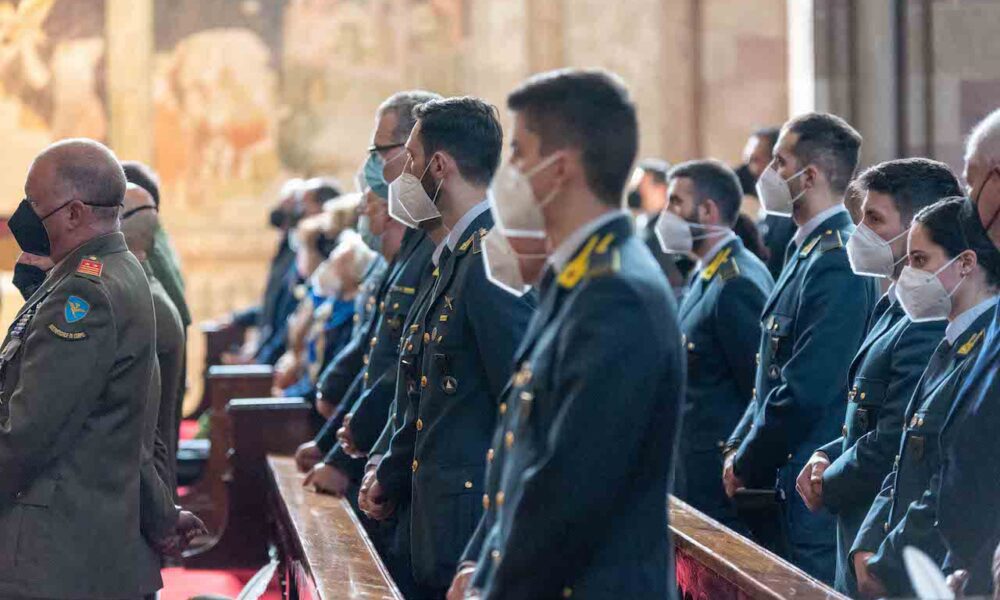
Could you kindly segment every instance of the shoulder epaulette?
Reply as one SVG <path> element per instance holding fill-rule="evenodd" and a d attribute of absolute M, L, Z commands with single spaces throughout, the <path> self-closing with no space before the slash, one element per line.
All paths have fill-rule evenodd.
<path fill-rule="evenodd" d="M 488 230 L 482 227 L 477 233 L 472 236 L 472 250 L 473 254 L 479 254 L 481 251 L 481 241 L 485 236 L 488 232 Z"/>
<path fill-rule="evenodd" d="M 840 230 L 826 230 L 820 237 L 819 248 L 821 253 L 844 247 L 844 243 L 841 234 Z"/>
<path fill-rule="evenodd" d="M 720 265 L 717 272 L 718 277 L 723 281 L 727 281 L 736 278 L 740 273 L 739 267 L 735 260 L 730 259 Z"/>
<path fill-rule="evenodd" d="M 103 270 L 103 263 L 95 256 L 89 256 L 82 259 L 74 273 L 74 275 L 95 281 L 100 281 Z"/>
<path fill-rule="evenodd" d="M 968 355 L 978 344 L 984 336 L 984 330 L 980 330 L 961 346 L 956 352 L 957 355 L 964 356 Z"/>

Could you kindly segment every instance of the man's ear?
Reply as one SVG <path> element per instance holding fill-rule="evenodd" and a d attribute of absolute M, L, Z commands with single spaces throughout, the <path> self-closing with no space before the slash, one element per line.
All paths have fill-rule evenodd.
<path fill-rule="evenodd" d="M 699 216 L 699 221 L 704 224 L 719 224 L 721 221 L 721 215 L 717 204 L 710 197 L 701 201 L 698 207 Z"/>

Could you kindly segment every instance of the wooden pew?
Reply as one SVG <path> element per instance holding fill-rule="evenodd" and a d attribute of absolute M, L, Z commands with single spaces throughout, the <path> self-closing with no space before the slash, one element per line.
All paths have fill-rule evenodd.
<path fill-rule="evenodd" d="M 669 505 L 670 527 L 674 539 L 677 581 L 682 600 L 710 600 L 718 598 L 747 600 L 779 600 L 783 599 L 810 600 L 850 600 L 772 553 L 734 532 L 683 502 L 671 496 Z"/>
<path fill-rule="evenodd" d="M 200 325 L 200 329 L 204 337 L 205 350 L 202 374 L 203 381 L 202 394 L 199 404 L 191 414 L 185 418 L 196 419 L 211 408 L 211 402 L 208 381 L 212 367 L 222 364 L 222 354 L 243 344 L 246 332 L 245 328 L 235 324 L 223 324 L 216 322 L 205 322 Z"/>
<path fill-rule="evenodd" d="M 270 500 L 272 509 L 273 537 L 281 559 L 286 598 L 305 600 L 373 599 L 403 599 L 361 524 L 347 500 L 316 493 L 302 487 L 302 475 L 297 472 L 292 458 L 268 457 L 268 471 L 271 482 Z"/>

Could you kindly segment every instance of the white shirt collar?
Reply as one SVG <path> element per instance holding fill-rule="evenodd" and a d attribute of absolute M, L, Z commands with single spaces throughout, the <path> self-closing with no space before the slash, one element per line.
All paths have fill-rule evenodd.
<path fill-rule="evenodd" d="M 711 263 L 712 261 L 724 247 L 732 241 L 737 238 L 736 234 L 731 230 L 723 233 L 721 236 L 709 250 L 703 258 L 699 259 L 695 266 L 695 271 L 700 271 L 706 265 Z"/>
<path fill-rule="evenodd" d="M 603 214 L 580 227 L 566 238 L 551 254 L 548 261 L 556 273 L 560 273 L 589 236 L 613 220 L 625 214 L 620 210 L 613 210 Z"/>
<path fill-rule="evenodd" d="M 432 262 L 435 267 L 439 266 L 440 258 L 444 250 L 447 246 L 447 237 L 437 244 L 432 254 Z"/>
<path fill-rule="evenodd" d="M 479 217 L 482 213 L 489 209 L 489 204 L 488 199 L 485 199 L 471 208 L 458 220 L 454 227 L 449 233 L 445 240 L 450 250 L 454 251 L 467 229 L 475 219 Z"/>
<path fill-rule="evenodd" d="M 846 213 L 848 212 L 843 204 L 838 204 L 823 211 L 816 215 L 803 225 L 799 227 L 793 237 L 797 249 L 801 248 L 803 243 L 813 232 L 817 227 L 832 216 L 842 212 Z"/>
<path fill-rule="evenodd" d="M 896 282 L 891 282 L 886 292 L 886 295 L 890 302 L 890 307 L 896 305 L 898 301 L 897 288 Z"/>
<path fill-rule="evenodd" d="M 953 345 L 981 315 L 996 305 L 998 301 L 998 296 L 992 296 L 960 314 L 946 326 L 945 337 L 949 344 Z"/>

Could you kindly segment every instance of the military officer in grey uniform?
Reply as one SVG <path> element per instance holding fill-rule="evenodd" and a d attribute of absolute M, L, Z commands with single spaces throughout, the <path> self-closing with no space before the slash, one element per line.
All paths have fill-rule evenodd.
<path fill-rule="evenodd" d="M 0 350 L 0 568 L 0 596 L 7 598 L 139 598 L 162 587 L 155 551 L 143 537 L 163 548 L 175 533 L 190 533 L 188 514 L 181 518 L 154 466 L 150 423 L 156 423 L 155 403 L 146 401 L 155 373 L 155 328 L 152 301 L 144 272 L 119 233 L 118 217 L 126 182 L 117 160 L 108 149 L 90 140 L 67 140 L 50 146 L 32 162 L 25 187 L 26 197 L 10 220 L 10 229 L 24 252 L 52 257 L 55 267 L 17 315 Z"/>
<path fill-rule="evenodd" d="M 628 217 L 617 208 L 636 153 L 638 130 L 634 105 L 620 78 L 601 70 L 565 70 L 539 74 L 523 84 L 507 98 L 514 120 L 511 160 L 493 180 L 493 193 L 501 230 L 532 231 L 548 238 L 553 251 L 539 285 L 539 306 L 514 357 L 515 371 L 500 401 L 498 426 L 486 454 L 486 483 L 482 503 L 486 512 L 464 554 L 450 594 L 489 598 L 673 598 L 676 589 L 666 504 L 685 378 L 680 334 L 671 289 L 645 244 L 635 237 Z"/>
<path fill-rule="evenodd" d="M 481 239 L 494 225 L 485 192 L 498 164 L 503 134 L 494 107 L 472 97 L 433 100 L 416 108 L 417 123 L 406 144 L 409 166 L 394 186 L 400 186 L 399 205 L 419 227 L 439 219 L 446 230 L 431 228 L 429 235 L 441 244 L 431 287 L 418 302 L 400 352 L 397 410 L 391 441 L 366 492 L 370 514 L 381 519 L 398 504 L 408 505 L 396 530 L 408 529 L 410 557 L 417 598 L 443 598 L 463 549 L 482 513 L 483 462 L 497 419 L 500 394 L 509 379 L 511 360 L 533 310 L 532 296 L 517 297 L 489 283 L 481 257 Z"/>
<path fill-rule="evenodd" d="M 726 497 L 719 475 L 722 468 L 722 451 L 729 436 L 741 418 L 752 395 L 756 368 L 755 357 L 760 338 L 759 315 L 774 283 L 764 263 L 745 247 L 732 229 L 739 213 L 742 196 L 738 177 L 729 167 L 716 160 L 697 160 L 675 166 L 668 174 L 668 206 L 656 223 L 656 234 L 665 252 L 693 256 L 697 261 L 695 274 L 680 304 L 679 315 L 687 358 L 687 382 L 680 450 L 675 477 L 674 494 L 711 517 L 736 530 L 743 530 L 731 501 Z"/>
<path fill-rule="evenodd" d="M 890 471 L 903 424 L 903 413 L 931 355 L 944 335 L 944 320 L 910 320 L 897 299 L 897 282 L 906 258 L 906 236 L 914 214 L 940 199 L 960 193 L 958 181 L 945 164 L 925 159 L 904 159 L 886 162 L 869 168 L 854 183 L 864 195 L 862 207 L 863 217 L 846 247 L 853 271 L 859 275 L 889 279 L 888 292 L 880 299 L 870 320 L 872 324 L 849 369 L 848 381 L 852 383 L 846 398 L 847 408 L 841 436 L 818 449 L 797 477 L 796 489 L 806 504 L 813 512 L 825 509 L 837 516 L 837 564 L 835 586 L 841 593 L 857 595 L 856 581 L 847 558 L 855 536 L 885 477 Z"/>
<path fill-rule="evenodd" d="M 845 247 L 855 228 L 843 203 L 844 193 L 856 167 L 862 137 L 843 120 L 830 114 L 810 113 L 786 122 L 774 150 L 774 159 L 757 183 L 758 193 L 767 212 L 791 215 L 798 228 L 786 251 L 786 265 L 762 311 L 762 333 L 754 397 L 729 441 L 723 476 L 727 494 L 733 497 L 741 487 L 757 489 L 774 486 L 783 502 L 783 520 L 790 544 L 790 561 L 821 581 L 834 582 L 836 525 L 830 513 L 811 513 L 795 491 L 796 478 L 816 448 L 839 435 L 847 389 L 847 370 L 865 334 L 868 318 L 879 296 L 875 280 L 852 273 Z"/>
<path fill-rule="evenodd" d="M 853 595 L 904 597 L 914 596 L 903 561 L 902 548 L 916 546 L 940 564 L 944 561 L 946 548 L 937 528 L 939 474 L 945 449 L 953 442 L 957 430 L 950 425 L 966 399 L 957 392 L 979 353 L 995 307 L 1000 279 L 1000 255 L 981 229 L 973 205 L 965 198 L 952 198 L 935 204 L 916 214 L 909 237 L 910 268 L 924 275 L 934 275 L 942 284 L 939 300 L 950 291 L 950 301 L 937 303 L 912 302 L 937 284 L 901 290 L 903 307 L 917 312 L 931 306 L 935 312 L 917 317 L 947 318 L 934 322 L 947 324 L 937 347 L 902 415 L 902 436 L 896 436 L 892 468 L 849 548 L 848 570 L 858 573 L 859 590 Z"/>

